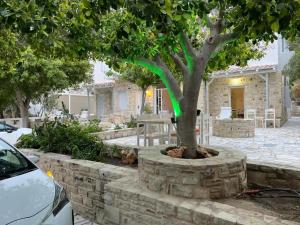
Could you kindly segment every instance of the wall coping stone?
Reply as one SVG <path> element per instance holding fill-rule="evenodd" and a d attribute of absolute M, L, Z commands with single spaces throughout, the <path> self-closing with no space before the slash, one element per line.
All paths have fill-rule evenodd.
<path fill-rule="evenodd" d="M 161 151 L 162 150 L 169 146 L 160 145 L 162 146 L 147 147 L 139 151 L 139 159 L 150 161 L 154 163 L 162 163 L 167 166 L 173 166 L 175 165 L 180 167 L 184 166 L 195 167 L 195 168 L 202 167 L 205 165 L 219 166 L 223 165 L 227 163 L 233 163 L 241 159 L 246 159 L 246 155 L 244 153 L 235 150 L 231 148 L 216 146 L 203 146 L 204 148 L 219 152 L 217 156 L 212 157 L 203 159 L 189 159 L 175 158 L 162 154 Z"/>

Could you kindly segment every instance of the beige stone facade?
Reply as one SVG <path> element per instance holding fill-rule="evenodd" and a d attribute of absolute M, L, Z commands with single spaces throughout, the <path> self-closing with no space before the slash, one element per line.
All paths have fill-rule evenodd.
<path fill-rule="evenodd" d="M 278 127 L 285 123 L 287 119 L 287 111 L 284 105 L 284 76 L 280 73 L 275 72 L 269 74 L 268 87 L 269 96 L 267 101 L 266 96 L 266 81 L 258 74 L 254 74 L 241 76 L 227 77 L 217 77 L 212 80 L 209 85 L 208 92 L 208 106 L 210 115 L 214 118 L 220 114 L 221 107 L 232 107 L 231 97 L 232 89 L 237 88 L 243 89 L 244 97 L 243 103 L 243 107 L 244 111 L 248 109 L 256 109 L 257 117 L 264 117 L 264 113 L 266 108 L 267 102 L 268 100 L 269 108 L 274 108 L 276 115 L 276 126 Z M 205 99 L 205 88 L 203 83 L 200 90 L 199 98 L 198 107 L 204 111 L 206 106 L 204 105 Z"/>
<path fill-rule="evenodd" d="M 141 90 L 135 85 L 125 81 L 120 80 L 116 80 L 109 83 L 105 83 L 96 85 L 95 84 L 94 91 L 95 96 L 94 103 L 96 110 L 96 115 L 99 119 L 117 123 L 122 122 L 129 120 L 131 116 L 135 116 L 139 113 L 141 105 Z"/>

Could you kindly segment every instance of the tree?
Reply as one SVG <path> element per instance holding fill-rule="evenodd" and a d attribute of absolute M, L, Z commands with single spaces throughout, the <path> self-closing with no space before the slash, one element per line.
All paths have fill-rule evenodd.
<path fill-rule="evenodd" d="M 0 2 L 0 48 L 1 52 L 0 61 L 0 78 L 2 87 L 9 87 L 13 94 L 11 94 L 18 104 L 22 118 L 22 126 L 27 126 L 28 122 L 28 110 L 30 101 L 33 101 L 50 92 L 63 89 L 80 83 L 89 79 L 91 75 L 91 67 L 87 60 L 91 57 L 90 51 L 94 36 L 92 31 L 93 27 L 86 25 L 91 23 L 92 15 L 89 16 L 85 9 L 84 1 L 78 0 L 71 1 L 61 0 L 33 1 L 21 0 L 4 0 Z M 106 4 L 100 4 L 99 9 L 105 9 Z"/>
<path fill-rule="evenodd" d="M 52 57 L 47 55 L 43 55 L 39 52 L 37 55 L 36 53 L 39 49 L 35 50 L 19 35 L 8 30 L 4 30 L 0 35 L 1 51 L 4 57 L 0 57 L 0 64 L 1 68 L 0 75 L 0 89 L 9 91 L 10 96 L 13 96 L 20 110 L 22 121 L 22 127 L 28 127 L 28 111 L 30 102 L 36 100 L 41 96 L 53 91 L 60 90 L 73 86 L 90 79 L 91 77 L 91 66 L 87 60 L 81 60 L 65 57 L 66 58 Z M 9 43 L 5 43 L 7 39 Z"/>
<path fill-rule="evenodd" d="M 290 80 L 290 84 L 293 85 L 293 83 L 299 79 L 300 79 L 300 37 L 297 37 L 295 41 L 290 43 L 290 47 L 289 45 L 290 50 L 294 51 L 295 52 L 294 54 L 289 61 L 287 65 L 285 65 L 283 72 L 285 74 L 289 76 Z"/>
<path fill-rule="evenodd" d="M 210 71 L 228 67 L 233 64 L 244 65 L 253 55 L 253 50 L 250 46 L 261 41 L 272 41 L 277 38 L 276 32 L 287 38 L 293 38 L 299 31 L 299 1 L 274 1 L 270 0 L 262 2 L 258 1 L 235 1 L 231 0 L 223 1 L 167 1 L 126 1 L 125 6 L 126 10 L 122 9 L 116 12 L 112 12 L 100 20 L 103 26 L 101 30 L 101 39 L 105 43 L 102 50 L 115 57 L 123 58 L 137 65 L 143 66 L 159 76 L 168 90 L 178 122 L 178 133 L 181 143 L 188 147 L 184 154 L 185 158 L 195 158 L 197 154 L 197 146 L 195 128 L 197 103 L 201 82 Z M 183 91 L 174 76 L 174 72 L 169 62 L 170 57 L 180 70 L 183 77 Z M 248 48 L 248 53 L 244 48 Z"/>

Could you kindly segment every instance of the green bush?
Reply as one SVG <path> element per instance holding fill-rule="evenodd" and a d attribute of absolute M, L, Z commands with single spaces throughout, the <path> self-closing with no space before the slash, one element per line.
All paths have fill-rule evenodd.
<path fill-rule="evenodd" d="M 40 146 L 37 136 L 33 134 L 25 134 L 21 136 L 18 141 L 16 145 L 16 147 L 29 148 L 34 148 L 39 149 L 40 147 Z"/>
<path fill-rule="evenodd" d="M 68 121 L 63 123 L 57 120 L 53 121 L 48 121 L 44 122 L 42 126 L 36 127 L 31 135 L 25 135 L 21 137 L 18 143 L 18 147 L 29 148 L 38 148 L 45 152 L 51 152 L 70 155 L 74 158 L 79 159 L 83 159 L 97 161 L 104 161 L 108 157 L 110 157 L 111 153 L 105 144 L 97 137 L 91 134 L 92 129 L 90 125 L 86 125 L 82 126 L 78 121 Z"/>
<path fill-rule="evenodd" d="M 127 127 L 128 128 L 136 128 L 137 126 L 137 119 L 132 116 L 131 117 L 130 121 L 125 123 Z"/>
<path fill-rule="evenodd" d="M 103 131 L 101 127 L 99 127 L 99 125 L 100 121 L 98 120 L 92 120 L 87 123 L 88 124 L 83 125 L 83 129 L 88 133 L 102 132 Z"/>

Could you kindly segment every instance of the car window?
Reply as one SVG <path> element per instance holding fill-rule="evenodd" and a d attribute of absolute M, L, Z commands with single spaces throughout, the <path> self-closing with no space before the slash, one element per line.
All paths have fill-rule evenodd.
<path fill-rule="evenodd" d="M 18 129 L 10 125 L 4 123 L 0 123 L 0 133 L 2 131 L 6 131 L 10 130 L 13 131 Z"/>
<path fill-rule="evenodd" d="M 4 141 L 0 140 L 0 180 L 6 179 L 15 176 L 23 174 L 33 170 L 37 168 L 32 163 L 16 150 L 12 147 L 6 143 Z"/>
<path fill-rule="evenodd" d="M 5 124 L 1 123 L 0 124 L 0 131 L 5 131 Z"/>

